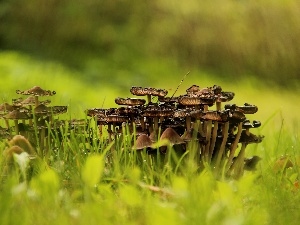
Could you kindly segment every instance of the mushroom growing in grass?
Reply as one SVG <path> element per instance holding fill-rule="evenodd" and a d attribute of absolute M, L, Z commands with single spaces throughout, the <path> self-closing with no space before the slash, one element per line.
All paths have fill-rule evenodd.
<path fill-rule="evenodd" d="M 56 92 L 55 91 L 45 90 L 41 88 L 38 86 L 34 86 L 34 87 L 24 91 L 17 90 L 16 93 L 19 94 L 26 95 L 30 95 L 34 96 L 35 100 L 35 104 L 36 108 L 40 103 L 39 102 L 39 96 L 52 96 L 56 94 Z"/>
<path fill-rule="evenodd" d="M 152 148 L 152 144 L 153 144 L 151 140 L 148 135 L 144 134 L 140 134 L 142 135 L 139 135 L 136 141 L 134 146 L 133 147 L 134 150 L 141 150 L 147 148 L 145 149 Z"/>
<path fill-rule="evenodd" d="M 137 87 L 133 86 L 130 90 L 130 91 L 133 95 L 140 96 L 147 96 L 148 103 L 151 103 L 151 96 L 155 96 L 162 97 L 166 96 L 168 93 L 168 91 L 164 89 L 159 89 L 148 87 Z"/>
<path fill-rule="evenodd" d="M 18 111 L 19 110 L 14 110 L 8 113 L 8 114 L 4 116 L 5 119 L 12 120 L 14 121 L 15 129 L 15 133 L 18 134 L 19 134 L 18 121 L 19 120 L 26 120 L 31 118 L 27 113 Z"/>
<path fill-rule="evenodd" d="M 173 128 L 169 128 L 165 129 L 163 133 L 162 133 L 160 138 L 159 141 L 160 150 L 163 152 L 165 152 L 167 146 L 169 145 L 173 147 L 178 146 L 179 146 L 184 143 L 186 143 L 183 140 Z"/>
<path fill-rule="evenodd" d="M 173 110 L 169 108 L 159 106 L 158 104 L 148 104 L 146 108 L 144 109 L 143 114 L 144 117 L 153 119 L 153 123 L 154 125 L 153 130 L 151 126 L 149 130 L 151 134 L 152 130 L 156 131 L 160 128 L 159 127 L 158 125 L 160 118 L 162 123 L 162 118 L 167 117 L 169 117 L 173 115 Z"/>

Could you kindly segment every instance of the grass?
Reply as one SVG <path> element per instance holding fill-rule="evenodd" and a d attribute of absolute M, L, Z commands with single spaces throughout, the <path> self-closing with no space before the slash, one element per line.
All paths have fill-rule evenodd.
<path fill-rule="evenodd" d="M 57 150 L 53 150 L 45 157 L 40 158 L 34 162 L 34 176 L 29 180 L 20 179 L 20 170 L 16 169 L 1 183 L 0 203 L 0 224 L 157 224 L 298 224 L 300 217 L 299 213 L 298 166 L 276 173 L 273 168 L 274 162 L 281 154 L 289 154 L 294 162 L 298 154 L 299 145 L 298 134 L 299 136 L 296 100 L 297 94 L 268 88 L 254 81 L 221 82 L 198 71 L 193 71 L 183 83 L 177 93 L 183 92 L 186 88 L 195 83 L 201 86 L 209 86 L 216 83 L 229 90 L 236 92 L 236 103 L 243 104 L 245 100 L 258 105 L 259 110 L 254 119 L 261 120 L 263 125 L 257 132 L 267 136 L 261 144 L 248 146 L 247 151 L 248 156 L 255 154 L 263 158 L 256 172 L 247 172 L 240 180 L 216 179 L 208 167 L 198 174 L 192 162 L 184 160 L 180 163 L 177 172 L 170 163 L 164 166 L 151 163 L 144 155 L 128 154 L 127 146 L 130 136 L 116 143 L 116 149 L 112 162 L 107 160 L 107 152 L 112 147 L 103 142 L 86 147 L 80 144 L 80 139 L 74 136 L 62 140 L 63 145 Z M 4 101 L 16 97 L 15 89 L 26 89 L 34 85 L 57 91 L 57 95 L 53 99 L 54 103 L 61 105 L 66 104 L 71 105 L 70 117 L 83 117 L 83 110 L 89 107 L 101 107 L 104 100 L 104 107 L 112 107 L 114 97 L 127 95 L 130 85 L 141 85 L 143 81 L 137 84 L 132 81 L 126 90 L 114 88 L 108 83 L 101 83 L 90 86 L 72 78 L 73 71 L 55 63 L 38 62 L 33 59 L 16 53 L 1 53 L 0 68 L 2 76 L 0 95 Z M 184 73 L 179 70 L 180 75 L 176 79 L 166 76 L 164 81 L 152 81 L 154 86 L 175 90 Z M 156 74 L 170 74 L 176 72 L 175 68 L 168 70 L 164 67 L 160 69 L 151 69 L 156 62 L 149 62 L 146 66 L 147 74 L 156 71 Z M 0 141 L 1 150 L 7 145 Z"/>

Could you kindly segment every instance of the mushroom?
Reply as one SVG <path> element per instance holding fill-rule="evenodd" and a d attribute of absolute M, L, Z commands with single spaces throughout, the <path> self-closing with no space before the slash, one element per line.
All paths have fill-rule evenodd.
<path fill-rule="evenodd" d="M 158 104 L 155 104 L 151 103 L 153 104 L 148 104 L 146 108 L 144 110 L 142 116 L 146 117 L 147 118 L 153 118 L 153 121 L 154 125 L 153 130 L 158 130 L 158 124 L 160 117 L 162 121 L 163 116 L 164 117 L 168 117 L 173 115 L 173 110 L 169 108 L 159 106 Z M 151 127 L 149 131 L 152 132 L 152 128 Z"/>
<path fill-rule="evenodd" d="M 56 94 L 56 92 L 55 91 L 45 90 L 44 90 L 38 86 L 34 86 L 34 87 L 24 91 L 17 90 L 16 93 L 18 94 L 27 95 L 31 95 L 35 97 L 35 106 L 37 107 L 39 105 L 39 101 L 38 97 L 41 96 L 52 96 Z"/>
<path fill-rule="evenodd" d="M 8 114 L 4 116 L 4 118 L 9 120 L 13 120 L 15 125 L 15 133 L 18 134 L 19 134 L 18 121 L 19 120 L 26 120 L 30 118 L 30 117 L 27 113 L 18 111 L 19 110 L 14 110 L 8 113 Z"/>
<path fill-rule="evenodd" d="M 155 96 L 162 97 L 166 96 L 168 93 L 168 91 L 164 89 L 159 89 L 148 87 L 142 88 L 144 87 L 137 87 L 133 86 L 130 90 L 130 91 L 133 95 L 140 96 L 147 96 L 148 103 L 151 103 L 151 96 Z"/>
<path fill-rule="evenodd" d="M 138 105 L 144 105 L 146 101 L 145 99 L 131 98 L 121 98 L 119 97 L 115 99 L 115 103 L 119 105 L 135 106 Z"/>
<path fill-rule="evenodd" d="M 145 148 L 151 148 L 152 144 L 152 142 L 148 135 L 144 134 L 141 134 L 137 139 L 135 144 L 133 148 L 133 149 L 137 150 L 141 150 Z"/>

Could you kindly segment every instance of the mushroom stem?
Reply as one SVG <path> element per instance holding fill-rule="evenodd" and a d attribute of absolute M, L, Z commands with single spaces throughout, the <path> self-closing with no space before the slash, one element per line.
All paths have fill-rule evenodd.
<path fill-rule="evenodd" d="M 188 132 L 191 128 L 191 118 L 192 117 L 188 116 L 186 118 L 186 129 Z"/>
<path fill-rule="evenodd" d="M 143 115 L 140 119 L 140 122 L 142 129 L 143 132 L 145 129 L 145 123 Z"/>
<path fill-rule="evenodd" d="M 216 120 L 214 123 L 214 127 L 213 129 L 211 142 L 210 146 L 209 157 L 209 161 L 211 161 L 213 153 L 215 146 L 215 144 L 217 136 L 218 127 L 218 123 Z"/>
<path fill-rule="evenodd" d="M 35 98 L 35 106 L 36 108 L 39 104 L 38 96 L 34 96 Z"/>
<path fill-rule="evenodd" d="M 209 153 L 210 141 L 211 137 L 212 121 L 213 120 L 209 120 L 207 121 L 206 122 L 207 126 L 206 131 L 206 143 L 205 150 L 205 154 L 204 156 L 207 161 L 208 161 Z"/>
<path fill-rule="evenodd" d="M 154 117 L 153 122 L 154 120 L 154 130 L 158 130 L 158 124 L 159 118 L 158 117 Z"/>
<path fill-rule="evenodd" d="M 103 127 L 101 123 L 99 126 L 98 124 L 99 136 L 101 139 L 103 132 Z"/>
<path fill-rule="evenodd" d="M 148 93 L 147 98 L 148 104 L 151 103 L 151 95 L 149 94 Z"/>
<path fill-rule="evenodd" d="M 248 143 L 242 143 L 242 146 L 240 151 L 236 159 L 232 165 L 229 172 L 233 171 L 234 174 L 233 175 L 235 179 L 239 179 L 243 174 L 244 170 L 244 163 L 245 155 L 245 151 L 247 144 Z M 230 175 L 229 173 L 228 175 Z"/>
<path fill-rule="evenodd" d="M 238 125 L 238 130 L 234 141 L 231 145 L 230 152 L 226 166 L 226 170 L 227 172 L 230 167 L 232 163 L 233 157 L 234 159 L 235 152 L 237 148 L 239 141 L 242 131 L 242 124 L 244 123 L 240 122 Z"/>
<path fill-rule="evenodd" d="M 221 111 L 221 105 L 222 105 L 221 101 L 216 101 L 216 109 L 217 111 Z"/>
<path fill-rule="evenodd" d="M 217 175 L 219 172 L 219 171 L 221 160 L 225 150 L 226 143 L 228 138 L 229 122 L 226 122 L 223 126 L 223 139 L 218 153 L 215 165 L 216 173 Z"/>
<path fill-rule="evenodd" d="M 16 118 L 14 121 L 15 127 L 15 132 L 17 136 L 19 134 L 18 121 Z"/>
<path fill-rule="evenodd" d="M 111 135 L 112 135 L 111 125 L 109 122 L 107 130 L 108 132 L 109 143 L 112 142 L 112 139 Z"/>

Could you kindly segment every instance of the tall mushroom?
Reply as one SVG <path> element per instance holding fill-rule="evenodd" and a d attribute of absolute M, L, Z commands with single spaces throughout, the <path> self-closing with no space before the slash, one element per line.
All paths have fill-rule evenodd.
<path fill-rule="evenodd" d="M 13 120 L 15 125 L 15 133 L 18 134 L 19 134 L 18 120 L 26 120 L 30 118 L 30 117 L 27 113 L 18 111 L 19 110 L 14 110 L 8 113 L 8 114 L 4 116 L 4 118 L 9 120 Z"/>

